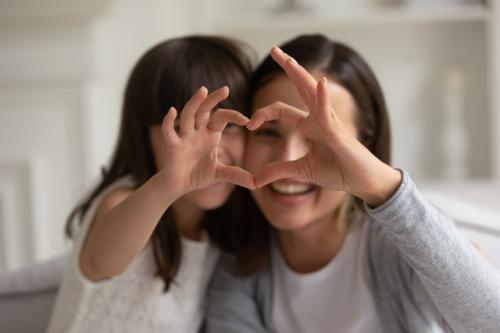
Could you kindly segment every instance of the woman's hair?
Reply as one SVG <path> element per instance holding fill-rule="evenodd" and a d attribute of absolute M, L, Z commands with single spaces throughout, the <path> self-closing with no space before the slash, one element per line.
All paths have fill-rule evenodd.
<path fill-rule="evenodd" d="M 132 177 L 137 189 L 157 172 L 149 135 L 149 130 L 151 126 L 160 124 L 168 109 L 173 106 L 180 111 L 193 94 L 203 85 L 210 91 L 226 85 L 230 88 L 230 96 L 219 106 L 243 111 L 248 109 L 246 105 L 249 79 L 251 74 L 252 66 L 248 53 L 249 49 L 245 44 L 225 38 L 210 36 L 191 36 L 164 41 L 151 48 L 141 57 L 131 72 L 125 92 L 118 140 L 109 167 L 102 170 L 102 179 L 91 193 L 69 215 L 66 226 L 66 235 L 72 237 L 72 224 L 75 218 L 81 221 L 96 197 L 104 190 L 118 179 L 127 176 Z M 167 292 L 179 268 L 181 257 L 181 243 L 171 210 L 167 209 L 161 218 L 152 235 L 152 243 L 158 275 L 164 280 Z M 217 235 L 223 235 L 215 226 L 211 226 L 211 221 L 234 212 L 234 208 L 228 203 L 222 207 L 209 212 L 203 222 L 203 227 Z M 231 197 L 229 202 L 234 201 Z"/>
<path fill-rule="evenodd" d="M 347 45 L 331 40 L 320 34 L 313 35 L 301 35 L 287 42 L 280 46 L 282 50 L 294 58 L 309 71 L 318 70 L 325 74 L 328 78 L 347 89 L 352 96 L 356 107 L 356 124 L 358 132 L 358 139 L 376 156 L 385 163 L 390 164 L 391 160 L 391 152 L 390 131 L 388 114 L 382 90 L 371 68 L 359 54 Z M 252 217 L 246 213 L 240 229 L 244 231 L 245 236 L 238 234 L 232 236 L 235 240 L 233 249 L 237 258 L 237 272 L 244 275 L 253 273 L 261 268 L 269 254 L 271 227 L 248 193 L 245 202 L 247 212 L 254 212 Z M 248 105 L 252 106 L 254 95 L 268 83 L 280 75 L 285 75 L 284 70 L 268 55 L 255 70 L 251 80 Z M 356 205 L 351 205 L 352 199 L 350 195 L 337 211 L 337 217 L 346 220 L 348 215 L 361 207 L 359 199 Z"/>

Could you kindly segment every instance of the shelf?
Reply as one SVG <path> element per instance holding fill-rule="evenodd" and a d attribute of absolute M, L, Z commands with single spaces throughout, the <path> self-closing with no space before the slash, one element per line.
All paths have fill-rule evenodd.
<path fill-rule="evenodd" d="M 257 10 L 245 12 L 245 16 L 235 15 L 226 15 L 223 20 L 216 20 L 217 27 L 231 29 L 235 28 L 266 29 L 287 29 L 305 25 L 311 29 L 322 29 L 334 26 L 361 26 L 398 25 L 465 22 L 488 22 L 491 13 L 487 7 L 480 5 L 462 5 L 449 7 L 415 7 L 405 6 L 397 7 L 334 11 L 330 9 L 324 10 L 320 13 L 312 12 L 277 12 Z"/>

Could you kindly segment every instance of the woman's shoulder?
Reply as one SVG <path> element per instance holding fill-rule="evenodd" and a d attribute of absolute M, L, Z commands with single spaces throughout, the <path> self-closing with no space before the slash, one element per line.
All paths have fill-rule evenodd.
<path fill-rule="evenodd" d="M 226 253 L 222 253 L 219 258 L 217 265 L 210 284 L 210 288 L 213 290 L 224 290 L 228 293 L 234 293 L 235 297 L 238 294 L 242 295 L 242 294 L 259 299 L 262 298 L 266 298 L 266 295 L 271 291 L 271 275 L 269 263 L 265 265 L 257 271 L 247 274 L 243 273 L 238 270 L 237 260 L 234 255 Z"/>
<path fill-rule="evenodd" d="M 271 326 L 272 289 L 269 267 L 264 267 L 259 271 L 249 275 L 242 275 L 237 272 L 237 263 L 236 259 L 233 255 L 225 253 L 221 255 L 215 272 L 212 278 L 208 291 L 208 306 L 206 314 L 206 322 L 207 332 L 234 331 L 235 328 L 242 332 L 268 332 L 266 328 Z"/>
<path fill-rule="evenodd" d="M 396 245 L 391 239 L 387 233 L 387 230 L 377 223 L 373 218 L 366 214 L 363 223 L 367 225 L 363 227 L 366 228 L 366 242 L 367 258 L 370 262 L 370 266 L 379 268 L 383 268 L 387 272 L 391 272 L 386 269 L 393 267 L 392 273 L 397 272 L 401 273 L 401 265 L 407 265 L 400 251 Z"/>
<path fill-rule="evenodd" d="M 252 273 L 247 274 L 242 272 L 238 269 L 238 265 L 236 256 L 232 254 L 226 252 L 222 252 L 219 258 L 217 265 L 217 270 L 225 273 L 231 276 L 240 281 L 250 281 L 258 279 L 269 274 L 270 270 L 269 263 L 264 264 L 260 269 Z"/>
<path fill-rule="evenodd" d="M 364 244 L 363 269 L 366 280 L 371 289 L 382 289 L 401 284 L 406 288 L 413 283 L 414 276 L 414 272 L 404 258 L 400 250 L 392 240 L 385 229 L 367 213 L 359 212 L 355 221 L 354 220 L 350 227 L 359 228 L 361 233 Z"/>

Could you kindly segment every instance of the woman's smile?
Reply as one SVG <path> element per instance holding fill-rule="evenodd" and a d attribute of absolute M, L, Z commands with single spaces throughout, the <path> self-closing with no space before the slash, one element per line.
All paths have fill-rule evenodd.
<path fill-rule="evenodd" d="M 273 202 L 279 204 L 283 205 L 292 206 L 298 205 L 310 199 L 315 196 L 315 190 L 318 188 L 314 184 L 306 183 L 288 179 L 284 179 L 271 183 L 266 186 L 266 191 Z"/>

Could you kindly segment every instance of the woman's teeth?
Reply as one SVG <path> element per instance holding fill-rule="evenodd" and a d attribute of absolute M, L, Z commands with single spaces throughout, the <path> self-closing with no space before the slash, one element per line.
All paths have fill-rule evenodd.
<path fill-rule="evenodd" d="M 311 191 L 314 187 L 314 185 L 307 184 L 291 183 L 284 183 L 277 182 L 269 184 L 272 191 L 282 194 L 291 195 L 303 194 Z"/>

